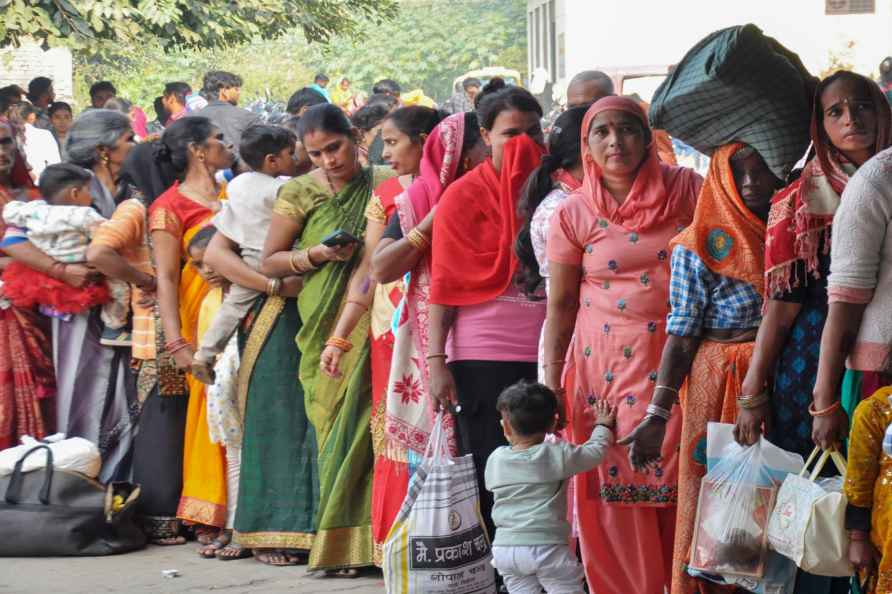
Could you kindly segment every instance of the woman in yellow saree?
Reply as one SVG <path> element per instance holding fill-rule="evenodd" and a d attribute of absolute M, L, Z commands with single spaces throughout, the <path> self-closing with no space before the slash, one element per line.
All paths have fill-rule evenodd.
<path fill-rule="evenodd" d="M 317 170 L 286 183 L 279 192 L 263 254 L 262 272 L 269 276 L 304 275 L 304 285 L 297 302 L 301 325 L 296 338 L 301 357 L 299 376 L 304 392 L 307 416 L 315 431 L 318 451 L 319 501 L 315 524 L 316 532 L 310 553 L 309 570 L 326 570 L 330 575 L 353 577 L 357 568 L 373 565 L 373 544 L 371 522 L 371 497 L 373 456 L 370 430 L 371 394 L 369 359 L 369 315 L 365 313 L 347 338 L 331 338 L 334 325 L 347 299 L 347 286 L 353 270 L 360 260 L 355 241 L 327 247 L 321 242 L 334 231 L 345 231 L 359 239 L 366 229 L 365 209 L 374 187 L 395 174 L 388 168 L 362 168 L 359 163 L 356 133 L 341 110 L 332 104 L 312 106 L 301 119 L 300 137 Z M 340 375 L 330 378 L 320 370 L 320 356 L 327 342 L 343 349 Z"/>
<path fill-rule="evenodd" d="M 232 166 L 234 153 L 220 131 L 206 118 L 194 116 L 180 119 L 164 131 L 157 156 L 160 166 L 173 169 L 179 180 L 153 203 L 149 211 L 149 227 L 157 272 L 157 296 L 164 336 L 163 345 L 182 371 L 190 368 L 198 326 L 198 316 L 209 287 L 189 261 L 187 247 L 195 235 L 207 224 L 218 209 L 221 191 L 214 178 L 215 171 Z M 218 528 L 225 526 L 226 514 L 225 454 L 221 446 L 211 443 L 208 433 L 204 385 L 188 375 L 189 396 L 183 462 L 183 489 L 177 516 L 186 522 Z M 213 549 L 225 546 L 225 542 L 210 542 L 208 538 L 199 536 L 203 544 Z"/>

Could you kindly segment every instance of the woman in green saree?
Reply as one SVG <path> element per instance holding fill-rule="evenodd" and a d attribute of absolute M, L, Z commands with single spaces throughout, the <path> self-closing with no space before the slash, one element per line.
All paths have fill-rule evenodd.
<path fill-rule="evenodd" d="M 347 296 L 348 281 L 359 259 L 355 243 L 331 247 L 321 244 L 322 240 L 339 229 L 360 238 L 365 230 L 365 210 L 373 188 L 395 173 L 388 168 L 361 168 L 358 157 L 357 135 L 347 119 L 338 107 L 327 104 L 310 107 L 300 121 L 300 139 L 317 169 L 284 185 L 278 193 L 262 258 L 262 273 L 271 276 L 302 274 L 305 282 L 297 303 L 300 327 L 295 340 L 301 355 L 299 377 L 303 389 L 307 416 L 316 436 L 319 498 L 315 524 L 316 532 L 310 553 L 309 570 L 325 570 L 332 575 L 353 577 L 357 568 L 373 565 L 373 543 L 370 516 L 373 457 L 369 423 L 371 410 L 368 328 L 370 323 L 367 312 L 347 339 L 329 338 Z M 345 351 L 341 361 L 342 374 L 333 378 L 320 372 L 320 355 L 326 344 L 334 341 Z"/>

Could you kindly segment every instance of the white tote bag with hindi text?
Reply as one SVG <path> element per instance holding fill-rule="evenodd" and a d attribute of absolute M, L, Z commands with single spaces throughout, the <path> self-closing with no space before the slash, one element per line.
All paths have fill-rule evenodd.
<path fill-rule="evenodd" d="M 449 455 L 442 411 L 436 418 L 425 457 L 411 479 L 406 497 L 384 544 L 383 570 L 387 594 L 495 594 L 495 576 L 491 561 L 491 547 L 479 510 L 479 497 L 475 469 L 472 454 L 453 458 Z"/>

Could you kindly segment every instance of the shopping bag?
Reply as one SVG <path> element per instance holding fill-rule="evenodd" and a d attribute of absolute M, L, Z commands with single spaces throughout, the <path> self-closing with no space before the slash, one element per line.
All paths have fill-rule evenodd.
<path fill-rule="evenodd" d="M 845 475 L 846 461 L 837 450 L 822 451 L 816 447 L 800 474 L 787 476 L 780 489 L 775 509 L 769 521 L 768 536 L 771 547 L 779 553 L 791 559 L 803 570 L 816 575 L 836 577 L 851 576 L 853 571 L 848 559 L 849 538 L 845 529 L 845 514 L 847 500 L 842 490 L 842 479 Z M 828 460 L 832 460 L 842 476 L 835 479 L 818 480 L 819 475 Z M 812 473 L 807 476 L 807 470 L 816 457 L 817 461 Z"/>
<path fill-rule="evenodd" d="M 691 575 L 719 583 L 736 585 L 752 592 L 777 593 L 790 591 L 795 579 L 795 567 L 790 561 L 767 550 L 766 528 L 779 485 L 790 472 L 797 472 L 802 466 L 802 458 L 778 448 L 763 438 L 753 446 L 741 447 L 733 438 L 733 424 L 709 423 L 707 430 L 707 474 L 702 480 L 688 571 Z"/>
<path fill-rule="evenodd" d="M 479 496 L 473 459 L 471 454 L 454 458 L 449 455 L 446 433 L 443 429 L 443 411 L 436 418 L 425 456 L 411 479 L 406 497 L 384 544 L 383 570 L 387 594 L 495 594 L 495 576 L 491 561 L 491 547 L 479 510 Z"/>

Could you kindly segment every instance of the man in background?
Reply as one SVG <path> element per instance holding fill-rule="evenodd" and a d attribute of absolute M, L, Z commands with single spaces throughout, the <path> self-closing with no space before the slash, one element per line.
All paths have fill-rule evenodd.
<path fill-rule="evenodd" d="M 36 118 L 33 123 L 35 127 L 46 130 L 49 130 L 51 124 L 48 115 L 48 108 L 55 100 L 55 94 L 52 79 L 45 77 L 37 77 L 29 82 L 27 95 L 28 99 L 36 109 Z"/>
<path fill-rule="evenodd" d="M 482 86 L 482 82 L 478 78 L 470 77 L 463 80 L 461 84 L 461 89 L 456 91 L 443 105 L 443 109 L 449 113 L 453 114 L 474 111 L 474 101 Z"/>
<path fill-rule="evenodd" d="M 590 70 L 578 73 L 571 80 L 567 89 L 567 109 L 578 107 L 588 107 L 601 98 L 615 94 L 614 85 L 610 77 L 601 71 Z"/>
<path fill-rule="evenodd" d="M 204 76 L 202 93 L 208 101 L 208 105 L 202 109 L 196 111 L 193 115 L 206 117 L 223 132 L 225 142 L 230 143 L 237 149 L 241 141 L 242 133 L 250 126 L 261 123 L 259 116 L 247 110 L 237 107 L 240 97 L 242 82 L 241 76 L 225 71 L 210 71 Z"/>
<path fill-rule="evenodd" d="M 170 82 L 165 85 L 162 97 L 162 104 L 168 117 L 165 126 L 184 117 L 188 114 L 186 102 L 188 97 L 192 92 L 192 88 L 188 83 L 182 82 Z"/>
<path fill-rule="evenodd" d="M 91 100 L 91 108 L 96 109 L 100 109 L 104 108 L 106 102 L 117 95 L 117 91 L 114 85 L 109 81 L 100 81 L 93 84 L 90 88 L 89 92 Z"/>
<path fill-rule="evenodd" d="M 329 77 L 323 73 L 317 73 L 314 78 L 314 83 L 309 87 L 317 92 L 325 98 L 326 102 L 331 102 L 331 97 L 327 88 L 329 81 Z"/>

